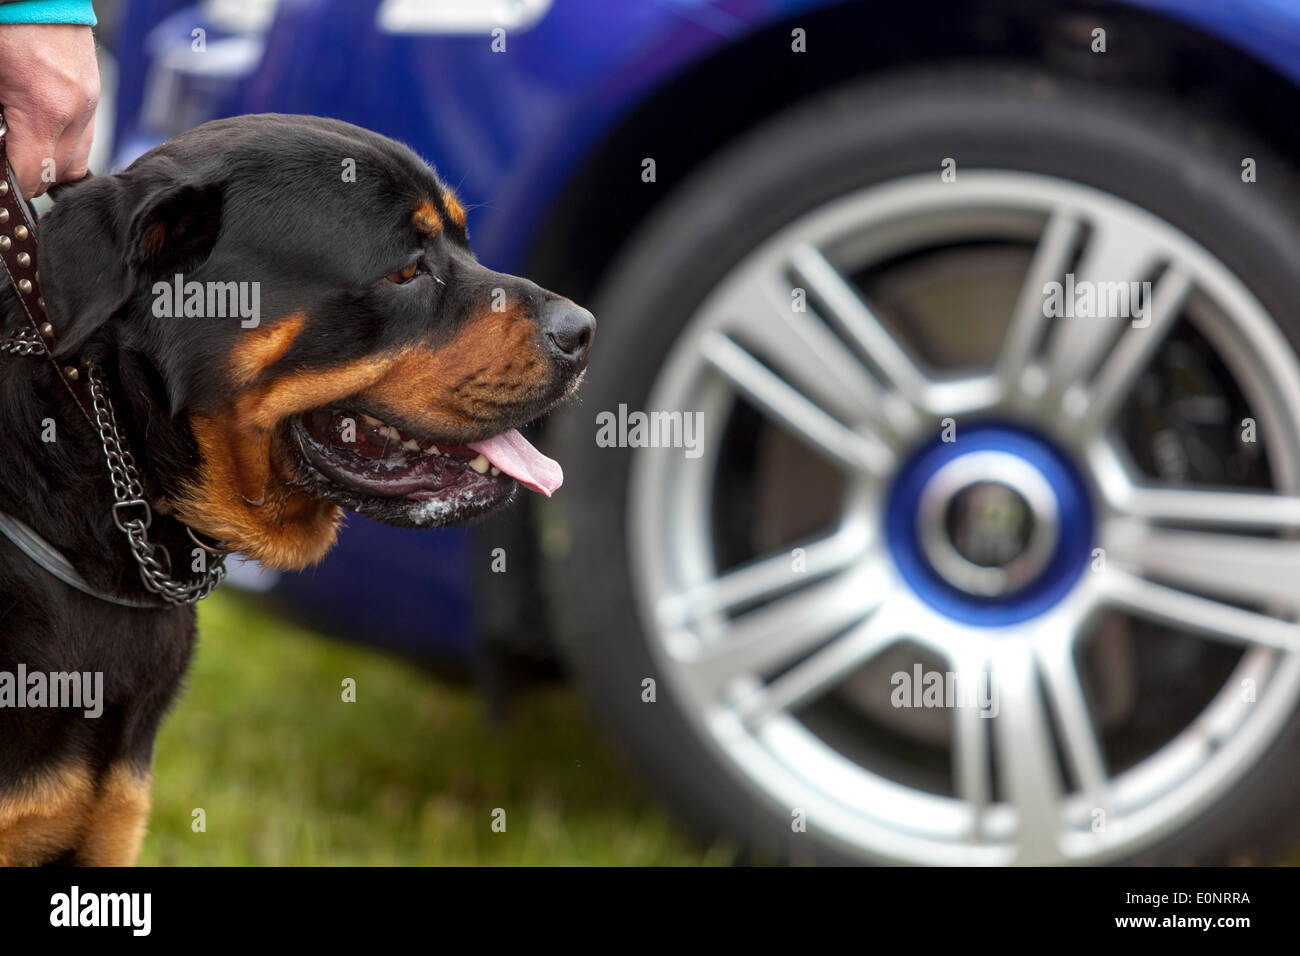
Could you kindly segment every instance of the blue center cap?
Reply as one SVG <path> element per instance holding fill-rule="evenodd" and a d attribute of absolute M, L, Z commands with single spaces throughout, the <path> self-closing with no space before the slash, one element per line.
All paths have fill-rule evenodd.
<path fill-rule="evenodd" d="M 1072 461 L 1046 438 L 1020 427 L 984 423 L 958 431 L 955 441 L 934 440 L 920 449 L 901 467 L 887 501 L 886 536 L 901 574 L 921 599 L 948 616 L 974 625 L 1003 626 L 1028 620 L 1046 611 L 1068 593 L 1090 560 L 1095 518 L 1088 490 Z"/>

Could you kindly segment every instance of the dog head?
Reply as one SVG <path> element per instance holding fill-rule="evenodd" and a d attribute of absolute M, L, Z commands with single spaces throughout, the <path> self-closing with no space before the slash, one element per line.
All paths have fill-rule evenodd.
<path fill-rule="evenodd" d="M 468 247 L 463 208 L 426 163 L 392 140 L 341 122 L 311 117 L 260 115 L 211 122 L 151 150 L 122 173 L 91 179 L 64 189 L 41 225 L 43 284 L 60 360 L 93 353 L 108 356 L 130 397 L 142 423 L 150 471 L 175 515 L 187 525 L 273 567 L 296 569 L 318 560 L 333 543 L 342 507 L 397 526 L 431 527 L 468 521 L 508 502 L 520 483 L 549 495 L 561 482 L 560 466 L 534 449 L 517 431 L 574 392 L 585 368 L 595 324 L 589 312 L 523 278 L 493 272 L 478 263 Z"/>

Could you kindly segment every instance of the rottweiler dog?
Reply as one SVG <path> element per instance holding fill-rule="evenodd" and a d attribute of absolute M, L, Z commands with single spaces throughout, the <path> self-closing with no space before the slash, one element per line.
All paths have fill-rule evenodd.
<path fill-rule="evenodd" d="M 154 515 L 149 535 L 170 557 L 173 576 L 185 578 L 198 542 L 211 541 L 277 569 L 298 570 L 319 560 L 334 543 L 344 509 L 399 526 L 429 528 L 468 521 L 507 504 L 522 485 L 549 495 L 561 482 L 560 469 L 517 432 L 575 392 L 596 327 L 591 313 L 523 278 L 493 272 L 477 262 L 468 245 L 465 211 L 427 163 L 397 142 L 342 122 L 303 116 L 253 115 L 207 123 L 152 150 L 123 172 L 66 185 L 39 224 L 41 280 L 59 366 L 39 357 L 0 355 L 0 510 L 28 525 L 65 556 L 92 588 L 109 596 L 149 598 L 128 544 L 114 521 L 112 489 L 99 438 L 60 379 L 60 369 L 89 358 L 98 364 Z M 152 748 L 162 716 L 177 692 L 195 644 L 195 614 L 191 607 L 134 608 L 73 589 L 0 537 L 0 864 L 130 864 L 138 853 L 150 801 Z M 46 674 L 103 675 L 96 717 L 33 693 Z M 25 319 L 6 281 L 3 334 L 11 335 Z"/>

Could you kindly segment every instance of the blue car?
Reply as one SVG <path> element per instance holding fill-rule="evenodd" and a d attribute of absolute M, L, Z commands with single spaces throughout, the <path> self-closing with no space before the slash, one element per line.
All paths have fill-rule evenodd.
<path fill-rule="evenodd" d="M 418 534 L 351 519 L 337 549 L 314 571 L 276 578 L 245 568 L 246 582 L 332 630 L 494 678 L 560 661 L 650 784 L 703 833 L 726 835 L 765 859 L 924 864 L 1219 863 L 1284 859 L 1300 834 L 1300 356 L 1300 0 L 1125 0 L 1118 2 L 735 0 L 219 0 L 199 4 L 137 0 L 107 16 L 120 69 L 113 134 L 116 165 L 200 121 L 247 112 L 315 113 L 350 121 L 406 142 L 435 165 L 465 201 L 475 251 L 490 268 L 525 275 L 592 308 L 601 325 L 580 397 L 532 437 L 567 470 L 565 487 L 474 528 Z"/>

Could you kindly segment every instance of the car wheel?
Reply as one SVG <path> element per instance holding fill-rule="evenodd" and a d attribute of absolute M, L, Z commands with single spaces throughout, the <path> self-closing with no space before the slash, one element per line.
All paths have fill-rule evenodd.
<path fill-rule="evenodd" d="M 743 138 L 675 188 L 609 271 L 594 302 L 602 331 L 580 404 L 554 425 L 570 483 L 544 515 L 558 541 L 550 584 L 563 611 L 566 652 L 602 721 L 675 806 L 704 829 L 785 859 L 933 864 L 1203 862 L 1272 859 L 1291 849 L 1300 787 L 1300 630 L 1297 626 L 1300 510 L 1300 212 L 1296 177 L 1259 142 L 1161 99 L 1044 75 L 962 68 L 853 84 L 796 107 Z"/>

